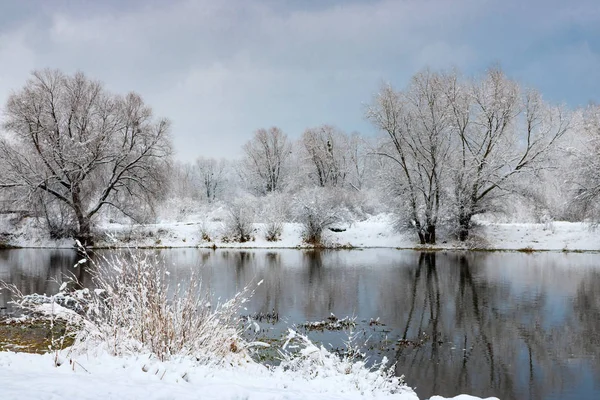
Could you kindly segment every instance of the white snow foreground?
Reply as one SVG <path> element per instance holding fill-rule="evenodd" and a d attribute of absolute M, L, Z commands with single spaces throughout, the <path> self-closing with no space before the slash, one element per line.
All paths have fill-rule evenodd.
<path fill-rule="evenodd" d="M 325 367 L 312 373 L 311 377 L 281 368 L 271 370 L 253 362 L 240 363 L 227 366 L 203 366 L 185 358 L 161 362 L 148 355 L 115 357 L 105 353 L 89 354 L 74 358 L 59 357 L 63 363 L 59 367 L 54 367 L 55 353 L 42 355 L 21 353 L 0 352 L 0 398 L 8 400 L 103 399 L 142 399 L 146 400 L 189 399 L 289 399 L 376 399 L 419 400 L 414 392 L 406 387 L 395 393 L 385 390 L 365 390 L 373 387 L 367 372 L 343 374 Z M 474 400 L 478 397 L 462 395 L 455 400 Z M 438 395 L 430 399 L 443 400 Z"/>
<path fill-rule="evenodd" d="M 309 368 L 301 370 L 294 367 L 305 367 L 309 364 L 302 361 L 298 365 L 271 369 L 247 359 L 232 360 L 229 364 L 208 366 L 199 364 L 190 358 L 175 358 L 166 362 L 161 362 L 149 355 L 117 357 L 98 351 L 76 357 L 68 356 L 64 351 L 57 356 L 62 365 L 54 367 L 56 354 L 40 355 L 4 352 L 0 353 L 0 398 L 25 400 L 30 399 L 196 399 L 377 399 L 418 400 L 416 394 L 409 388 L 400 384 L 397 378 L 395 382 L 386 381 L 376 372 L 370 371 L 358 363 L 342 365 L 340 358 L 314 346 L 306 349 L 309 357 L 320 359 L 320 363 L 311 362 Z"/>

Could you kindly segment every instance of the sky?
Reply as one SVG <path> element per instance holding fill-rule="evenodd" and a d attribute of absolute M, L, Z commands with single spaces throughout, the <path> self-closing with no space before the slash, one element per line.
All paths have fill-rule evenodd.
<path fill-rule="evenodd" d="M 510 77 L 539 90 L 547 100 L 575 107 L 600 101 L 600 0 L 259 0 L 0 0 L 0 104 L 4 104 L 10 92 L 22 88 L 33 69 L 57 68 L 69 73 L 82 71 L 91 78 L 101 80 L 109 90 L 119 93 L 137 91 L 154 110 L 156 115 L 171 119 L 176 158 L 190 162 L 200 156 L 236 158 L 257 128 L 279 126 L 292 138 L 298 138 L 305 128 L 328 123 L 348 132 L 376 133 L 364 116 L 364 108 L 384 81 L 402 89 L 413 74 L 427 67 L 438 69 L 458 68 L 467 76 L 479 75 L 492 65 L 500 65 Z"/>

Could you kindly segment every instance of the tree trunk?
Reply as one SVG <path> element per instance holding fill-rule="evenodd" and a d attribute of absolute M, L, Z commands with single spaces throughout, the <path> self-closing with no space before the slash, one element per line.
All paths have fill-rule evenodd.
<path fill-rule="evenodd" d="M 436 226 L 434 225 L 429 225 L 426 227 L 425 234 L 425 240 L 426 244 L 435 244 L 436 242 Z"/>
<path fill-rule="evenodd" d="M 79 229 L 75 239 L 79 241 L 83 247 L 87 248 L 93 246 L 93 239 L 92 237 L 90 223 L 88 219 L 82 216 L 81 215 L 81 219 L 79 215 L 77 216 Z"/>
<path fill-rule="evenodd" d="M 430 244 L 435 244 L 436 242 L 436 226 L 434 225 L 428 225 L 423 229 L 418 229 L 418 233 L 419 239 L 421 245 Z"/>
<path fill-rule="evenodd" d="M 464 214 L 459 215 L 458 239 L 461 241 L 465 241 L 468 238 L 470 230 L 470 223 L 472 218 L 472 214 L 468 213 Z"/>
<path fill-rule="evenodd" d="M 90 218 L 85 215 L 82 209 L 78 188 L 73 188 L 72 193 L 73 207 L 78 224 L 78 232 L 75 239 L 79 241 L 84 248 L 90 247 L 93 245 L 93 241 L 92 237 L 91 230 Z"/>

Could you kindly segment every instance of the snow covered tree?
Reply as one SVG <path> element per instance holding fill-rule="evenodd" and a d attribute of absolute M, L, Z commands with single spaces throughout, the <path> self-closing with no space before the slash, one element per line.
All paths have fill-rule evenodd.
<path fill-rule="evenodd" d="M 169 197 L 174 197 L 180 199 L 197 199 L 202 196 L 203 190 L 198 180 L 198 177 L 195 165 L 187 162 L 176 162 L 171 163 L 168 173 L 170 178 L 169 183 Z"/>
<path fill-rule="evenodd" d="M 346 134 L 329 125 L 323 125 L 318 127 L 307 129 L 303 134 L 301 140 L 301 144 L 305 154 L 305 163 L 308 169 L 308 176 L 318 187 L 342 187 L 346 182 L 349 166 L 349 139 Z"/>
<path fill-rule="evenodd" d="M 600 208 L 598 204 L 600 197 L 600 105 L 592 105 L 583 111 L 583 120 L 579 132 L 583 145 L 579 148 L 572 149 L 575 157 L 574 166 L 577 172 L 574 179 L 576 184 L 576 191 L 574 195 L 574 205 L 581 209 L 582 216 L 597 220 L 600 213 Z"/>
<path fill-rule="evenodd" d="M 243 146 L 244 158 L 241 163 L 240 174 L 250 189 L 258 194 L 263 195 L 273 192 L 281 191 L 286 184 L 287 175 L 289 171 L 289 164 L 291 152 L 291 145 L 286 135 L 278 127 L 272 127 L 268 129 L 260 129 L 255 132 L 254 137 Z"/>
<path fill-rule="evenodd" d="M 138 207 L 160 193 L 164 180 L 164 171 L 170 160 L 171 146 L 168 120 L 155 120 L 151 110 L 136 93 L 130 93 L 123 97 L 108 92 L 101 83 L 89 79 L 82 73 L 67 75 L 57 70 L 35 71 L 22 90 L 10 95 L 6 104 L 4 126 L 6 133 L 0 140 L 0 188 L 18 188 L 30 201 L 43 201 L 45 206 L 56 204 L 76 222 L 76 235 L 85 242 L 90 241 L 92 220 L 104 207 L 112 207 L 130 216 L 133 207 Z"/>
<path fill-rule="evenodd" d="M 443 192 L 442 181 L 446 168 L 451 144 L 449 131 L 451 120 L 446 98 L 443 93 L 443 81 L 441 75 L 425 71 L 414 76 L 408 88 L 403 91 L 397 91 L 389 85 L 384 85 L 366 111 L 367 118 L 386 135 L 383 143 L 375 153 L 389 161 L 388 165 L 395 177 L 393 184 L 390 188 L 390 194 L 401 198 L 407 202 L 409 223 L 416 231 L 421 244 L 432 244 L 436 242 L 436 231 Z"/>
<path fill-rule="evenodd" d="M 367 141 L 356 132 L 350 135 L 348 142 L 348 174 L 347 181 L 349 186 L 357 190 L 361 190 L 366 186 L 368 186 L 367 181 L 371 178 L 372 168 L 369 155 Z"/>
<path fill-rule="evenodd" d="M 458 239 L 465 240 L 468 236 L 473 216 L 485 212 L 497 196 L 508 192 L 518 176 L 527 173 L 535 173 L 545 166 L 553 147 L 569 128 L 570 118 L 563 109 L 547 105 L 536 91 L 522 89 L 518 83 L 507 78 L 500 69 L 492 68 L 482 80 L 471 82 L 460 82 L 456 74 L 444 75 L 444 88 L 452 120 L 451 209 L 457 221 Z"/>
<path fill-rule="evenodd" d="M 535 90 L 523 90 L 518 83 L 507 78 L 500 69 L 492 68 L 483 79 L 470 81 L 461 79 L 457 73 L 446 74 L 427 71 L 417 74 L 407 90 L 399 92 L 385 85 L 367 111 L 368 118 L 381 130 L 387 134 L 387 139 L 376 153 L 390 160 L 395 175 L 389 181 L 390 193 L 404 200 L 410 222 L 417 230 L 421 243 L 434 243 L 441 204 L 446 208 L 453 220 L 458 238 L 463 241 L 468 237 L 473 216 L 490 210 L 499 197 L 515 189 L 518 178 L 526 174 L 539 174 L 541 170 L 548 167 L 549 160 L 558 141 L 569 129 L 572 117 L 562 108 L 548 105 Z"/>
<path fill-rule="evenodd" d="M 225 178 L 226 160 L 218 160 L 211 158 L 199 157 L 196 161 L 196 168 L 199 180 L 206 199 L 209 203 L 213 203 L 222 191 L 225 183 Z"/>

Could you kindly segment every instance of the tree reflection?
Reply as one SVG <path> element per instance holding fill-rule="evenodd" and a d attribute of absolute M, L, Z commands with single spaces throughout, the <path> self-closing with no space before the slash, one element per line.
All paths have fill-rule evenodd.
<path fill-rule="evenodd" d="M 594 272 L 591 279 L 582 280 L 577 289 L 576 295 L 573 300 L 573 306 L 575 311 L 576 325 L 580 330 L 570 336 L 575 345 L 570 354 L 573 356 L 586 357 L 591 360 L 595 360 L 589 367 L 594 374 L 597 381 L 600 381 L 600 366 L 597 360 L 600 360 L 600 272 Z"/>
<path fill-rule="evenodd" d="M 260 303 L 257 311 L 262 314 L 279 315 L 283 295 L 282 288 L 282 280 L 281 271 L 282 267 L 281 255 L 276 252 L 267 252 L 264 261 L 265 267 L 265 271 L 262 278 L 264 281 L 261 293 L 263 295 L 256 298 Z"/>
<path fill-rule="evenodd" d="M 426 398 L 434 394 L 452 396 L 465 392 L 480 396 L 495 396 L 505 399 L 543 399 L 551 393 L 559 392 L 578 380 L 567 363 L 568 352 L 573 350 L 568 344 L 574 326 L 569 320 L 555 321 L 545 292 L 528 294 L 515 301 L 516 294 L 511 291 L 509 286 L 491 282 L 485 276 L 485 255 L 421 253 L 417 263 L 412 268 L 401 290 L 409 296 L 396 306 L 406 309 L 395 356 L 398 374 L 407 375 L 410 386 L 416 386 L 418 394 Z M 580 322 L 590 330 L 578 338 L 583 338 L 580 353 L 589 354 L 591 348 L 585 349 L 584 343 L 589 345 L 588 337 L 597 343 L 599 339 L 600 315 L 588 312 L 589 309 L 600 310 L 599 287 L 592 288 L 583 282 L 574 305 L 584 311 L 579 313 Z M 600 286 L 598 277 L 595 284 Z"/>
<path fill-rule="evenodd" d="M 13 285 L 24 294 L 38 293 L 43 294 L 52 294 L 56 292 L 63 280 L 73 278 L 79 282 L 86 284 L 90 281 L 83 265 L 73 268 L 79 258 L 78 253 L 74 250 L 18 249 L 20 250 L 0 250 L 0 279 L 6 283 Z M 11 304 L 11 294 L 6 290 L 1 290 L 0 295 L 0 308 L 3 314 L 11 314 L 15 311 Z"/>

